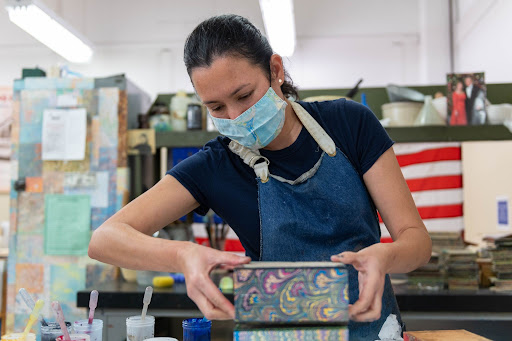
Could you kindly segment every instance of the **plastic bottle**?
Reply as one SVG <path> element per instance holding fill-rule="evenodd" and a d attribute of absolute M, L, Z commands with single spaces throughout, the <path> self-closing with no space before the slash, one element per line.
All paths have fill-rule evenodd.
<path fill-rule="evenodd" d="M 170 105 L 171 119 L 171 125 L 173 131 L 187 131 L 187 107 L 191 100 L 184 91 L 179 91 L 176 95 L 172 97 Z"/>

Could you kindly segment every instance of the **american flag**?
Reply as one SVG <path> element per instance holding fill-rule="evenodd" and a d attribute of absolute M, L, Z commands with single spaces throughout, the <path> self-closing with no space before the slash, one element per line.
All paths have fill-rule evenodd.
<path fill-rule="evenodd" d="M 460 232 L 463 228 L 463 190 L 461 152 L 461 143 L 457 142 L 439 143 L 397 143 L 393 147 L 403 174 L 411 192 L 421 217 L 429 231 L 436 232 Z M 227 236 L 225 247 L 226 251 L 243 252 L 244 250 L 235 233 L 231 229 Z M 197 242 L 204 245 L 209 245 L 203 224 L 194 224 L 193 228 Z M 392 242 L 389 232 L 380 219 L 382 242 Z"/>
<path fill-rule="evenodd" d="M 438 143 L 398 143 L 393 146 L 397 159 L 422 219 L 426 226 L 428 231 L 435 232 L 458 232 L 463 230 L 463 186 L 462 175 L 461 142 L 440 142 Z M 382 241 L 387 242 L 391 241 L 388 231 L 381 220 Z"/>

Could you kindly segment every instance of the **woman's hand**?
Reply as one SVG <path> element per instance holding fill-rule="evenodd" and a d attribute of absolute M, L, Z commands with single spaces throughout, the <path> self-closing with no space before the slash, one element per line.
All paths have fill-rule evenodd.
<path fill-rule="evenodd" d="M 338 255 L 331 256 L 332 261 L 353 265 L 358 272 L 359 292 L 359 299 L 353 304 L 349 305 L 349 316 L 351 320 L 359 322 L 371 322 L 379 319 L 381 315 L 382 303 L 382 298 L 385 282 L 387 253 L 385 244 L 376 244 L 356 252 L 344 252 Z"/>
<path fill-rule="evenodd" d="M 233 319 L 235 316 L 234 306 L 230 303 L 213 282 L 209 276 L 211 271 L 219 266 L 229 268 L 250 262 L 250 257 L 242 257 L 228 252 L 224 252 L 196 244 L 190 243 L 181 252 L 180 257 L 182 264 L 182 271 L 185 275 L 187 291 L 187 295 L 193 300 L 207 319 L 214 320 Z"/>

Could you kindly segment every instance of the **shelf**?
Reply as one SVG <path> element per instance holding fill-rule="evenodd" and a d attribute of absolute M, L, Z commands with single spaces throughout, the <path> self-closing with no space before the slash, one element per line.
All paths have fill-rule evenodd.
<path fill-rule="evenodd" d="M 504 125 L 486 125 L 482 126 L 449 126 L 445 127 L 441 126 L 405 127 L 390 127 L 386 128 L 391 138 L 397 143 L 410 142 L 424 142 L 475 141 L 487 141 L 512 140 L 512 133 Z M 218 132 L 196 131 L 188 131 L 186 132 L 168 132 L 156 133 L 156 148 L 167 147 L 171 148 L 180 147 L 200 147 L 210 140 L 216 138 L 219 134 Z"/>
<path fill-rule="evenodd" d="M 502 125 L 484 125 L 482 126 L 434 126 L 412 127 L 388 127 L 386 129 L 391 138 L 396 142 L 443 142 L 456 141 L 460 142 L 467 141 L 485 141 L 512 140 L 512 132 Z"/>
<path fill-rule="evenodd" d="M 156 148 L 165 147 L 173 148 L 176 147 L 201 147 L 207 142 L 219 136 L 219 132 L 211 132 L 199 130 L 197 131 L 175 132 L 156 132 Z"/>

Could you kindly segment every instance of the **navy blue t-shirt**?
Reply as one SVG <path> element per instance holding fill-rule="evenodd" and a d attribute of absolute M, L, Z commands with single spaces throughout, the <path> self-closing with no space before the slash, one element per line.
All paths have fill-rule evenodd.
<path fill-rule="evenodd" d="M 259 259 L 260 241 L 260 225 L 257 196 L 257 183 L 254 170 L 244 163 L 239 156 L 230 151 L 228 146 L 230 141 L 227 137 L 220 136 L 206 144 L 202 150 L 176 165 L 167 173 L 174 177 L 190 192 L 200 205 L 195 211 L 203 216 L 210 208 L 226 221 L 238 236 L 248 255 L 254 260 Z M 392 146 L 393 142 L 374 114 L 366 107 L 354 101 L 340 99 L 335 101 L 315 102 L 298 102 L 323 128 L 331 137 L 337 146 L 348 158 L 361 177 L 368 171 L 381 155 Z M 307 130 L 303 127 L 296 141 L 285 149 L 273 151 L 263 149 L 259 152 L 270 160 L 269 172 L 290 180 L 294 180 L 313 167 L 323 152 Z"/>

